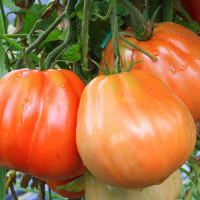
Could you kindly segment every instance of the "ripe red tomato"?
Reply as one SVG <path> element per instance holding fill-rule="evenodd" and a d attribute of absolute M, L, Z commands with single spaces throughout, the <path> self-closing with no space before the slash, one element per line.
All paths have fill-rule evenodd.
<path fill-rule="evenodd" d="M 78 170 L 79 166 L 83 169 L 81 160 L 77 150 L 75 137 L 77 113 L 80 97 L 85 86 L 83 82 L 73 72 L 66 70 L 49 70 L 45 71 L 22 69 L 7 73 L 0 81 L 0 121 L 1 125 L 0 134 L 0 161 L 4 163 L 8 168 L 31 174 L 42 179 L 54 179 L 79 175 L 81 170 Z M 74 173 L 75 170 L 78 174 Z"/>
<path fill-rule="evenodd" d="M 77 119 L 77 131 L 76 138 L 78 150 L 85 166 L 92 174 L 106 183 L 115 186 L 131 188 L 141 188 L 160 183 L 186 162 L 195 147 L 196 139 L 196 134 L 195 125 L 192 117 L 186 106 L 182 102 L 166 85 L 157 78 L 149 73 L 141 70 L 135 70 L 132 72 L 124 72 L 119 74 L 107 76 L 99 76 L 92 80 L 86 87 L 81 97 Z"/>
<path fill-rule="evenodd" d="M 124 67 L 127 68 L 132 59 L 132 62 L 137 61 L 143 61 L 134 65 L 132 69 L 139 69 L 151 72 L 164 82 L 170 88 L 171 88 L 186 105 L 189 109 L 195 121 L 196 122 L 200 121 L 200 112 L 198 108 L 200 107 L 200 83 L 199 85 L 200 77 L 200 37 L 191 31 L 180 25 L 173 23 L 166 22 L 157 24 L 153 31 L 151 39 L 147 41 L 139 41 L 129 36 L 123 36 L 128 40 L 143 49 L 158 59 L 155 61 L 140 51 L 135 49 L 120 39 L 119 40 L 119 47 L 122 61 L 124 61 Z M 110 40 L 105 48 L 104 53 L 105 58 L 109 64 L 110 70 L 113 66 L 113 52 L 112 41 Z M 127 31 L 132 33 L 132 28 Z M 103 61 L 102 64 L 103 67 Z"/>
<path fill-rule="evenodd" d="M 198 0 L 179 0 L 179 1 L 181 5 L 190 16 L 193 19 L 198 22 L 199 26 L 200 24 L 200 1 Z"/>
<path fill-rule="evenodd" d="M 62 179 L 58 180 L 60 179 L 56 180 L 45 180 L 50 189 L 55 192 L 61 196 L 65 197 L 66 198 L 76 198 L 83 197 L 84 195 L 84 190 L 83 190 L 79 192 L 69 192 L 63 189 L 64 190 L 57 190 L 56 188 L 59 186 L 64 185 L 76 179 L 77 177 L 73 178 L 69 178 L 61 180 Z"/>

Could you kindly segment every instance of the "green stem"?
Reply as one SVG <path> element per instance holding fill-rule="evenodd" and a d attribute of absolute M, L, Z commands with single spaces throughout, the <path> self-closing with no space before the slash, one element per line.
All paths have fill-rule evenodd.
<path fill-rule="evenodd" d="M 116 60 L 117 59 L 118 59 L 117 62 L 118 62 L 117 65 L 118 73 L 122 72 L 121 71 L 120 64 L 120 54 L 118 40 L 118 30 L 117 15 L 117 11 L 116 2 L 115 4 L 112 11 L 110 19 L 111 21 L 112 36 L 113 46 L 113 58 L 114 56 L 113 62 L 113 66 Z"/>
<path fill-rule="evenodd" d="M 0 36 L 7 41 L 7 43 L 11 44 L 11 45 L 20 51 L 24 50 L 23 49 L 23 47 L 19 44 L 13 40 L 9 38 L 5 37 L 7 36 L 3 34 Z M 34 62 L 39 63 L 39 59 L 40 60 L 35 54 L 31 53 L 30 54 L 29 56 Z"/>
<path fill-rule="evenodd" d="M 151 18 L 152 18 L 152 17 L 154 14 L 155 10 L 157 10 L 157 9 L 161 4 L 161 0 L 148 0 L 147 11 L 148 9 L 148 17 Z M 155 17 L 154 21 L 157 22 L 163 21 L 162 20 L 162 14 L 161 9 L 160 9 Z"/>
<path fill-rule="evenodd" d="M 38 0 L 38 2 L 40 5 L 41 3 L 42 5 L 41 0 Z"/>
<path fill-rule="evenodd" d="M 5 192 L 6 178 L 6 169 L 1 167 L 0 168 L 0 187 L 1 185 L 0 190 L 0 200 L 4 200 L 5 198 Z"/>
<path fill-rule="evenodd" d="M 199 150 L 200 152 L 200 141 L 198 140 L 197 140 L 195 148 Z"/>
<path fill-rule="evenodd" d="M 3 31 L 6 35 L 7 33 L 7 29 L 6 22 L 6 18 L 3 6 L 2 0 L 0 0 L 0 7 L 2 19 L 3 25 Z"/>
<path fill-rule="evenodd" d="M 45 69 L 49 68 L 56 59 L 64 49 L 69 47 L 69 43 L 70 43 L 74 41 L 73 36 L 77 35 L 72 31 L 72 29 L 73 31 L 76 26 L 74 19 L 73 21 L 69 22 L 68 31 L 67 35 L 63 43 L 55 49 L 50 53 L 48 55 L 45 61 Z"/>
<path fill-rule="evenodd" d="M 30 34 L 3 34 L 8 38 L 25 38 Z M 32 37 L 38 37 L 38 34 L 33 34 Z"/>
<path fill-rule="evenodd" d="M 75 41 L 76 33 L 76 21 L 75 19 L 71 19 L 70 21 L 69 19 L 68 30 L 67 35 L 63 43 L 51 52 L 47 57 L 45 61 L 45 69 L 49 68 L 51 65 L 59 55 L 69 44 L 69 43 L 73 43 Z M 69 0 L 67 5 L 66 12 L 67 16 L 71 15 L 71 14 L 74 10 L 75 4 L 76 6 L 76 1 L 72 0 Z"/>
<path fill-rule="evenodd" d="M 200 30 L 200 26 L 197 25 L 199 24 L 194 23 L 194 21 L 182 7 L 177 1 L 178 0 L 173 0 L 174 5 L 175 5 L 184 17 L 194 26 L 196 30 Z"/>
<path fill-rule="evenodd" d="M 104 21 L 108 20 L 110 16 L 113 9 L 114 4 L 114 0 L 111 0 L 109 6 L 108 10 L 105 16 L 103 16 L 97 13 L 92 13 L 92 15 L 94 15 L 101 19 L 103 21 Z"/>
<path fill-rule="evenodd" d="M 40 22 L 44 19 L 38 19 L 33 26 L 33 27 L 28 35 L 28 39 L 29 43 L 30 46 L 32 42 L 31 43 L 31 38 L 34 31 L 39 22 Z"/>
<path fill-rule="evenodd" d="M 2 18 L 3 26 L 3 33 L 6 34 L 7 34 L 7 31 L 6 18 L 3 6 L 3 4 L 2 0 L 0 0 L 0 9 Z M 11 65 L 10 64 L 10 62 L 8 56 L 9 55 L 5 55 L 5 61 L 7 66 Z"/>
<path fill-rule="evenodd" d="M 90 14 L 91 0 L 84 0 L 83 14 L 82 23 L 81 41 L 82 49 L 81 48 L 82 56 L 83 65 L 87 70 L 88 68 L 88 46 L 89 30 L 89 22 Z"/>
<path fill-rule="evenodd" d="M 132 43 L 121 35 L 125 34 L 128 35 L 130 34 L 123 32 L 121 33 L 119 33 L 119 37 L 125 42 L 136 49 L 142 52 L 147 55 L 155 61 L 157 61 L 157 58 L 156 58 L 144 50 Z"/>
<path fill-rule="evenodd" d="M 142 30 L 146 30 L 146 26 L 145 19 L 138 9 L 129 2 L 130 1 L 124 0 L 117 0 L 117 2 L 127 9 L 133 16 L 135 20 L 138 27 L 137 30 L 141 31 L 142 32 L 146 32 Z"/>
<path fill-rule="evenodd" d="M 162 6 L 163 20 L 164 21 L 172 22 L 173 20 L 173 7 L 172 0 L 162 0 Z"/>
<path fill-rule="evenodd" d="M 47 37 L 54 29 L 62 20 L 66 15 L 66 10 L 52 23 L 46 31 L 42 33 L 40 37 L 29 46 L 26 50 L 26 54 L 28 54 L 33 50 L 38 47 L 39 47 L 39 46 Z M 23 61 L 22 57 L 21 59 L 20 57 L 16 63 L 14 68 L 17 69 L 18 69 Z"/>

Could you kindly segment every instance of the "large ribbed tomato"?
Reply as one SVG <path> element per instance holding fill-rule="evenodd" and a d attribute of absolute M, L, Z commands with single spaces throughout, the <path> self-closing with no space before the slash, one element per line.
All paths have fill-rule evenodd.
<path fill-rule="evenodd" d="M 129 65 L 130 61 L 143 61 L 134 65 L 133 69 L 140 69 L 145 70 L 151 72 L 164 82 L 169 87 L 179 96 L 189 109 L 195 121 L 200 121 L 200 110 L 198 109 L 200 106 L 200 60 L 200 37 L 191 31 L 180 25 L 173 23 L 165 22 L 167 23 L 160 23 L 155 25 L 151 39 L 147 41 L 139 41 L 129 36 L 123 36 L 128 40 L 143 49 L 157 58 L 157 61 L 152 60 L 151 58 L 140 51 L 135 49 L 120 39 L 119 40 L 119 47 L 121 55 L 121 59 L 125 62 L 125 68 Z M 112 41 L 110 40 L 107 45 L 104 51 L 104 56 L 108 63 L 111 69 L 113 65 L 113 52 Z M 132 32 L 132 30 L 128 30 L 128 32 Z"/>
<path fill-rule="evenodd" d="M 135 70 L 132 72 L 124 72 L 119 74 L 107 76 L 99 76 L 94 79 L 87 85 L 82 94 L 78 110 L 76 139 L 78 150 L 85 166 L 95 176 L 107 183 L 114 186 L 133 188 L 141 188 L 159 183 L 163 181 L 171 174 L 186 162 L 194 148 L 196 140 L 195 124 L 191 115 L 184 103 L 161 81 L 151 74 L 141 70 Z"/>
<path fill-rule="evenodd" d="M 0 122 L 1 126 L 0 133 L 0 163 L 4 163 L 8 168 L 31 174 L 42 179 L 54 179 L 71 176 L 75 176 L 81 173 L 78 169 L 80 164 L 82 168 L 82 162 L 77 150 L 75 135 L 77 113 L 80 97 L 85 86 L 83 82 L 73 72 L 66 70 L 49 70 L 45 71 L 22 69 L 7 73 L 0 81 Z M 74 174 L 74 169 L 78 173 Z"/>
<path fill-rule="evenodd" d="M 69 192 L 63 189 L 62 190 L 58 190 L 57 187 L 60 186 L 64 185 L 68 183 L 69 183 L 77 178 L 78 177 L 76 177 L 72 178 L 61 179 L 53 180 L 46 180 L 46 182 L 50 189 L 55 192 L 61 196 L 62 196 L 66 198 L 76 198 L 83 197 L 84 195 L 84 190 L 77 192 Z"/>
<path fill-rule="evenodd" d="M 85 173 L 84 177 L 85 195 L 87 200 L 141 200 L 176 200 L 179 196 L 181 191 L 182 185 L 182 179 L 181 174 L 179 170 L 177 170 L 165 180 L 165 181 L 158 185 L 155 185 L 141 189 L 130 189 L 114 187 L 111 186 L 106 184 L 89 173 Z"/>

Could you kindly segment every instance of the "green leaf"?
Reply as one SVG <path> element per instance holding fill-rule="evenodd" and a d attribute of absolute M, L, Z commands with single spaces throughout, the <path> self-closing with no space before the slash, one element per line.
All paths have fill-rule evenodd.
<path fill-rule="evenodd" d="M 200 195 L 200 177 L 198 177 L 197 180 L 198 180 L 197 187 L 197 191 Z"/>
<path fill-rule="evenodd" d="M 9 8 L 9 10 L 19 13 L 23 13 L 24 11 L 24 10 L 16 6 L 12 1 L 13 0 L 3 0 L 3 5 L 8 8 Z"/>
<path fill-rule="evenodd" d="M 193 168 L 196 175 L 196 176 L 200 176 L 200 166 L 196 163 L 195 162 L 192 166 L 192 168 Z"/>
<path fill-rule="evenodd" d="M 6 178 L 6 169 L 1 167 L 0 168 L 0 187 L 1 185 L 0 190 L 0 199 L 3 200 L 5 199 L 5 192 Z"/>
<path fill-rule="evenodd" d="M 82 71 L 85 78 L 88 79 L 90 76 L 90 70 L 88 68 L 82 67 Z"/>
<path fill-rule="evenodd" d="M 57 187 L 56 189 L 59 190 L 65 190 L 69 192 L 78 192 L 83 190 L 83 176 L 81 176 L 72 181 L 68 183 Z"/>
<path fill-rule="evenodd" d="M 57 37 L 61 40 L 64 41 L 66 37 L 68 32 L 68 28 L 63 32 L 62 33 L 62 34 Z"/>
<path fill-rule="evenodd" d="M 0 37 L 0 56 L 1 54 L 0 59 L 0 78 L 3 77 L 7 72 L 8 74 L 7 68 L 5 62 L 5 54 L 2 43 L 1 34 Z"/>
<path fill-rule="evenodd" d="M 1 34 L 5 33 L 3 31 L 3 24 L 2 15 L 0 15 L 0 34 Z"/>
<path fill-rule="evenodd" d="M 99 19 L 98 20 L 90 22 L 89 31 L 89 36 L 90 40 L 88 40 L 93 42 L 89 43 L 89 49 L 92 59 L 95 55 L 95 57 L 101 58 L 102 54 L 103 48 L 101 48 L 101 45 L 102 43 L 105 39 L 107 35 L 110 31 L 110 20 L 104 21 L 103 21 Z"/>
<path fill-rule="evenodd" d="M 92 3 L 91 6 L 91 13 L 98 13 L 99 12 L 99 8 L 96 3 Z"/>
<path fill-rule="evenodd" d="M 25 12 L 23 26 L 22 30 L 19 32 L 23 34 L 28 34 L 32 29 L 35 23 L 40 19 L 46 8 L 46 5 L 34 4 L 29 10 Z M 52 24 L 56 17 L 56 13 L 54 11 L 53 14 L 47 19 L 45 19 L 38 23 L 36 27 L 37 30 L 45 30 Z"/>
<path fill-rule="evenodd" d="M 78 44 L 73 45 L 67 49 L 67 50 L 63 52 L 61 56 L 63 60 L 66 60 L 68 62 L 76 62 L 80 60 L 81 58 L 81 46 L 78 42 Z"/>
<path fill-rule="evenodd" d="M 82 19 L 83 11 L 84 1 L 83 0 L 79 0 L 75 7 L 76 14 L 80 21 Z"/>
<path fill-rule="evenodd" d="M 0 36 L 4 39 L 10 44 L 18 50 L 21 51 L 23 50 L 23 46 L 22 46 L 13 40 L 9 38 L 4 35 L 2 35 Z M 38 56 L 37 58 L 37 54 L 36 56 L 35 54 L 31 52 L 28 56 L 34 61 L 34 62 L 39 63 L 40 60 Z M 2 46 L 1 44 L 0 47 Z"/>
<path fill-rule="evenodd" d="M 192 200 L 192 188 L 190 189 L 189 190 L 185 198 L 185 200 Z"/>
<path fill-rule="evenodd" d="M 41 43 L 40 48 L 43 49 L 46 43 L 53 41 L 55 41 L 60 40 L 59 36 L 64 32 L 61 30 L 54 30 L 56 31 L 52 31 L 45 40 Z"/>

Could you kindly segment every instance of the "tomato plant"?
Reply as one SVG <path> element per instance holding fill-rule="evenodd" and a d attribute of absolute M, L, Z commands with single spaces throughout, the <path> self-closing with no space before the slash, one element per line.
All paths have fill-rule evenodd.
<path fill-rule="evenodd" d="M 78 168 L 82 164 L 77 150 L 75 138 L 76 122 L 76 116 L 80 97 L 85 85 L 74 73 L 68 70 L 48 70 L 44 71 L 34 70 L 23 69 L 19 70 L 15 70 L 5 75 L 0 81 L 0 111 L 1 109 L 0 118 L 1 125 L 0 136 L 0 160 L 7 166 L 12 169 L 31 174 L 42 179 L 54 179 L 67 177 L 71 174 L 75 176 L 81 173 Z M 77 174 L 72 171 L 76 170 Z"/>
<path fill-rule="evenodd" d="M 44 200 L 46 196 L 50 195 L 45 189 L 45 180 L 49 178 L 53 180 L 73 178 L 84 173 L 86 169 L 78 153 L 76 143 L 76 131 L 77 113 L 80 97 L 85 85 L 91 86 L 93 78 L 98 76 L 98 69 L 106 43 L 112 47 L 105 54 L 106 60 L 115 58 L 111 61 L 110 68 L 117 67 L 119 72 L 127 70 L 121 70 L 119 63 L 125 61 L 126 68 L 130 63 L 122 56 L 124 51 L 132 57 L 131 62 L 138 61 L 133 68 L 146 70 L 145 66 L 155 68 L 155 75 L 168 85 L 184 102 L 191 112 L 195 122 L 199 121 L 199 49 L 199 37 L 181 26 L 171 23 L 157 23 L 166 21 L 180 24 L 199 34 L 200 27 L 187 15 L 176 1 L 152 0 L 108 0 L 104 1 L 92 0 L 0 0 L 0 78 L 9 73 L 0 82 L 0 121 L 1 125 L 0 136 L 0 199 L 4 200 L 8 190 L 15 200 L 18 195 L 18 188 L 29 191 L 34 188 L 34 192 L 38 192 L 38 199 Z M 86 130 L 99 133 L 99 127 L 104 126 L 101 136 L 92 139 L 88 136 L 85 150 L 85 144 L 79 145 L 87 157 L 86 164 L 94 167 L 100 174 L 99 178 L 106 177 L 110 182 L 122 181 L 123 188 L 135 182 L 139 185 L 148 185 L 159 183 L 165 179 L 187 160 L 195 144 L 194 124 L 187 110 L 169 90 L 169 97 L 166 88 L 159 93 L 161 86 L 148 75 L 143 75 L 147 78 L 142 91 L 138 85 L 127 82 L 126 86 L 113 84 L 106 86 L 115 89 L 116 102 L 109 96 L 105 102 L 87 104 L 88 115 L 78 124 Z M 187 162 L 191 169 L 183 171 L 187 177 L 187 187 L 184 187 L 185 199 L 199 195 L 199 160 L 197 152 L 200 148 L 199 143 L 200 136 L 197 127 L 197 139 L 195 150 L 190 158 L 195 163 Z M 77 180 L 82 180 L 82 176 L 69 183 L 69 191 L 73 191 L 70 187 L 77 183 Z M 137 101 L 132 97 L 128 96 L 137 88 Z M 89 143 L 95 150 L 93 154 L 87 153 Z M 64 199 L 56 194 L 52 194 L 52 199 Z M 122 168 L 118 168 L 121 162 L 128 163 Z M 134 32 L 126 28 L 134 26 Z M 132 35 L 137 39 L 135 47 Z M 126 30 L 126 34 L 119 32 L 119 30 Z M 24 174 L 17 171 L 22 171 L 30 174 Z M 122 75 L 117 75 L 107 78 L 117 77 Z M 103 84 L 96 86 L 100 89 Z M 169 102 L 168 99 L 177 99 Z M 107 41 L 111 38 L 113 43 Z M 140 52 L 144 48 L 144 54 Z M 102 95 L 101 100 L 106 96 Z M 133 174 L 129 172 L 135 170 Z M 119 147 L 115 150 L 114 146 Z"/>
<path fill-rule="evenodd" d="M 199 96 L 200 92 L 200 83 L 199 85 L 200 70 L 199 66 L 200 60 L 200 37 L 191 31 L 180 25 L 173 23 L 166 22 L 162 23 L 155 24 L 155 28 L 153 30 L 152 36 L 149 40 L 145 41 L 139 41 L 131 36 L 124 35 L 125 39 L 141 48 L 149 53 L 155 57 L 158 61 L 155 61 L 147 55 L 131 46 L 125 42 L 121 39 L 119 39 L 119 48 L 121 59 L 124 64 L 125 69 L 129 66 L 130 62 L 141 61 L 133 66 L 131 70 L 138 69 L 148 71 L 154 74 L 160 79 L 179 96 L 189 109 L 195 121 L 196 122 L 200 121 L 200 111 L 196 108 L 200 106 Z M 105 58 L 109 66 L 112 70 L 113 62 L 113 54 L 112 40 L 110 40 L 104 50 L 104 54 Z M 132 27 L 127 30 L 128 33 L 133 33 Z M 101 62 L 102 66 L 104 66 L 103 61 Z"/>
<path fill-rule="evenodd" d="M 153 200 L 151 199 L 160 200 L 174 200 L 178 198 L 181 191 L 182 181 L 181 173 L 178 169 L 177 171 L 170 175 L 165 181 L 158 185 L 154 185 L 146 188 L 140 189 L 130 189 L 113 187 L 109 185 L 105 184 L 105 183 L 98 179 L 88 172 L 84 175 L 85 195 L 87 200 L 116 200 L 114 199 L 123 200 Z"/>
<path fill-rule="evenodd" d="M 200 1 L 198 0 L 179 0 L 179 1 L 181 5 L 194 20 L 198 22 L 199 26 L 200 24 Z"/>
<path fill-rule="evenodd" d="M 62 179 L 54 180 L 46 180 L 46 182 L 50 189 L 60 195 L 66 198 L 74 198 L 83 197 L 84 195 L 84 190 L 83 190 L 79 192 L 69 192 L 63 189 L 60 190 L 56 188 L 59 186 L 64 185 L 76 179 L 76 177 L 73 178 Z"/>
<path fill-rule="evenodd" d="M 141 188 L 160 183 L 181 166 L 188 159 L 194 148 L 196 139 L 196 135 L 195 126 L 191 114 L 179 98 L 164 84 L 154 76 L 142 70 L 135 70 L 132 72 L 124 72 L 119 74 L 107 76 L 100 76 L 92 80 L 86 87 L 81 97 L 78 113 L 77 122 L 77 133 L 76 138 L 78 150 L 85 166 L 96 177 L 113 186 L 132 188 Z"/>

